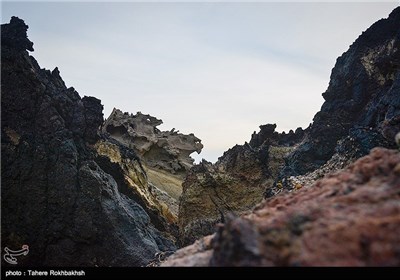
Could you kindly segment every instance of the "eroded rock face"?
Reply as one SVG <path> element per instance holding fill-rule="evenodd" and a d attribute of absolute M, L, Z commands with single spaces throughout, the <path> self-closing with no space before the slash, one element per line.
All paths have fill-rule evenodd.
<path fill-rule="evenodd" d="M 126 113 L 115 108 L 102 127 L 102 136 L 103 140 L 98 142 L 95 147 L 99 155 L 108 157 L 110 161 L 119 165 L 124 175 L 126 185 L 143 201 L 147 208 L 158 213 L 165 221 L 163 228 L 169 228 L 168 232 L 177 233 L 176 226 L 178 218 L 178 200 L 182 191 L 182 182 L 187 172 L 193 164 L 194 160 L 190 157 L 191 153 L 196 152 L 200 153 L 203 146 L 200 140 L 192 134 L 186 135 L 173 131 L 160 131 L 157 127 L 163 121 L 149 115 L 145 115 L 139 112 L 135 115 Z"/>
<path fill-rule="evenodd" d="M 117 141 L 111 138 L 107 138 L 102 135 L 103 139 L 99 140 L 94 146 L 98 155 L 95 160 L 100 166 L 114 177 L 118 184 L 120 191 L 140 204 L 145 209 L 156 228 L 162 231 L 172 234 L 173 238 L 177 237 L 177 221 L 178 205 L 176 199 L 172 197 L 167 193 L 151 184 L 148 179 L 148 175 L 140 160 L 133 150 L 122 145 Z"/>
<path fill-rule="evenodd" d="M 304 141 L 289 157 L 285 168 L 280 176 L 282 180 L 290 176 L 304 175 L 317 169 L 326 163 L 335 153 L 343 155 L 347 158 L 358 158 L 368 153 L 374 147 L 380 146 L 394 148 L 393 140 L 400 127 L 400 8 L 396 8 L 387 19 L 383 19 L 375 23 L 363 33 L 337 61 L 332 73 L 328 89 L 323 94 L 325 101 L 320 111 L 316 114 Z"/>
<path fill-rule="evenodd" d="M 147 166 L 161 169 L 173 174 L 185 174 L 193 164 L 194 160 L 189 155 L 194 152 L 200 153 L 203 147 L 201 140 L 194 136 L 194 134 L 184 135 L 175 130 L 167 131 L 161 131 L 156 127 L 162 123 L 162 120 L 156 118 L 149 115 L 145 115 L 139 112 L 136 115 L 125 113 L 115 108 L 103 126 L 103 133 L 108 133 L 110 137 L 115 139 L 124 145 L 135 150 L 139 156 L 145 162 Z"/>
<path fill-rule="evenodd" d="M 214 164 L 204 161 L 190 170 L 183 184 L 183 191 L 179 206 L 179 221 L 180 239 L 183 244 L 190 244 L 199 238 L 215 231 L 215 225 L 219 222 L 223 222 L 227 212 L 242 213 L 251 209 L 262 200 L 264 192 L 272 185 L 284 163 L 285 156 L 293 149 L 293 145 L 300 142 L 304 133 L 302 128 L 288 134 L 275 132 L 276 125 L 269 124 L 260 126 L 261 132 L 253 134 L 250 144 L 238 145 L 229 150 Z"/>
<path fill-rule="evenodd" d="M 174 250 L 174 244 L 155 228 L 145 209 L 129 196 L 121 192 L 121 186 L 116 182 L 122 173 L 108 174 L 114 172 L 112 168 L 102 169 L 97 162 L 102 163 L 103 167 L 110 166 L 100 161 L 96 152 L 91 148 L 99 139 L 98 130 L 103 121 L 101 101 L 93 97 L 82 97 L 72 88 L 66 88 L 57 68 L 51 72 L 40 68 L 36 60 L 25 50 L 33 50 L 32 44 L 28 39 L 26 33 L 28 26 L 20 19 L 13 17 L 9 24 L 2 25 L 1 105 L 2 183 L 2 222 L 1 229 L 2 248 L 7 247 L 14 250 L 20 249 L 23 244 L 29 245 L 30 251 L 26 257 L 18 259 L 20 265 L 45 266 L 50 265 L 61 266 L 126 266 L 145 265 L 159 251 Z"/>
<path fill-rule="evenodd" d="M 222 213 L 229 211 L 239 214 L 253 206 L 264 186 L 264 197 L 272 197 L 283 191 L 294 191 L 310 186 L 317 180 L 348 165 L 358 158 L 369 153 L 373 147 L 381 146 L 391 148 L 396 147 L 393 140 L 400 127 L 400 75 L 399 71 L 400 61 L 400 8 L 396 8 L 387 19 L 380 20 L 363 33 L 346 52 L 337 60 L 328 89 L 323 95 L 326 100 L 321 109 L 314 117 L 314 121 L 307 130 L 298 129 L 287 134 L 278 134 L 272 124 L 260 126 L 260 132 L 253 134 L 249 145 L 236 146 L 224 154 L 214 166 L 205 162 L 193 168 L 186 179 L 180 206 L 180 216 L 179 223 L 181 238 L 186 245 L 200 236 L 213 231 L 215 223 L 224 220 Z"/>
<path fill-rule="evenodd" d="M 239 218 L 228 216 L 225 225 L 220 225 L 219 230 L 214 237 L 207 237 L 190 246 L 179 250 L 167 259 L 162 265 L 167 266 L 331 266 L 400 266 L 399 248 L 400 238 L 400 206 L 398 202 L 398 194 L 400 190 L 400 151 L 381 148 L 374 148 L 370 154 L 358 160 L 347 168 L 317 181 L 314 185 L 268 199 L 256 207 L 252 213 Z"/>

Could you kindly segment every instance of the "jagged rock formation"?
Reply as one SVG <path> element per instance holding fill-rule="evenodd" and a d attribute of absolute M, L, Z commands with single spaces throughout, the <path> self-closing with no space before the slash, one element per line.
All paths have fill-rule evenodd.
<path fill-rule="evenodd" d="M 286 134 L 285 132 L 279 133 L 275 131 L 276 127 L 276 124 L 267 124 L 265 125 L 261 125 L 258 133 L 254 132 L 251 137 L 249 144 L 253 147 L 259 147 L 263 145 L 286 146 L 293 146 L 299 143 L 303 140 L 305 134 L 308 130 L 304 130 L 299 127 L 295 131 L 291 130 Z"/>
<path fill-rule="evenodd" d="M 397 200 L 400 189 L 400 155 L 399 151 L 375 147 L 370 154 L 358 160 L 342 171 L 328 176 L 316 182 L 313 186 L 282 194 L 266 200 L 250 214 L 240 217 L 228 216 L 225 224 L 220 226 L 215 235 L 206 237 L 189 246 L 179 250 L 165 261 L 162 266 L 400 266 L 399 250 L 400 238 L 400 205 Z"/>
<path fill-rule="evenodd" d="M 102 106 L 99 99 L 91 97 L 81 98 L 73 88 L 67 88 L 60 76 L 57 68 L 51 72 L 40 68 L 35 59 L 28 54 L 27 50 L 33 51 L 33 44 L 28 39 L 26 33 L 28 26 L 21 20 L 13 16 L 9 24 L 1 25 L 1 55 L 2 59 L 1 72 L 1 97 L 2 201 L 2 212 L 3 218 L 1 222 L 2 248 L 7 247 L 15 250 L 27 243 L 30 247 L 29 255 L 19 259 L 19 265 L 118 266 L 128 266 L 144 265 L 153 258 L 155 253 L 161 251 L 174 250 L 174 244 L 155 228 L 148 215 L 149 210 L 139 205 L 140 199 L 134 200 L 128 191 L 124 191 L 123 173 L 105 157 L 101 158 L 92 147 L 99 139 L 98 130 L 103 121 Z M 158 220 L 153 216 L 152 221 Z"/>
<path fill-rule="evenodd" d="M 148 181 L 147 174 L 143 166 L 141 161 L 134 152 L 134 151 L 122 145 L 113 139 L 101 135 L 102 139 L 98 141 L 93 146 L 97 153 L 95 160 L 103 170 L 106 170 L 114 178 L 118 185 L 120 192 L 134 200 L 145 209 L 153 225 L 158 229 L 168 234 L 170 239 L 175 240 L 178 235 L 177 226 L 176 224 L 177 220 L 176 214 L 178 210 L 176 201 L 167 194 L 151 185 Z"/>
<path fill-rule="evenodd" d="M 189 244 L 201 237 L 214 232 L 216 224 L 224 220 L 224 215 L 228 212 L 239 214 L 251 209 L 262 200 L 265 190 L 272 185 L 284 163 L 285 156 L 293 149 L 293 145 L 302 140 L 304 132 L 301 128 L 297 129 L 295 134 L 292 130 L 289 134 L 275 132 L 276 125 L 269 124 L 260 126 L 260 132 L 253 134 L 249 144 L 237 145 L 228 151 L 214 164 L 203 161 L 190 170 L 183 184 L 183 192 L 180 200 L 179 211 L 179 221 L 180 239 L 183 244 Z"/>
<path fill-rule="evenodd" d="M 296 190 L 313 184 L 317 179 L 346 166 L 358 158 L 368 153 L 373 147 L 380 146 L 390 148 L 395 147 L 393 138 L 400 129 L 400 8 L 396 8 L 387 19 L 380 20 L 363 33 L 338 60 L 332 72 L 331 79 L 328 89 L 323 95 L 326 100 L 321 109 L 315 116 L 313 124 L 304 131 L 300 129 L 282 135 L 274 132 L 275 127 L 271 125 L 261 126 L 259 134 L 253 134 L 249 145 L 237 146 L 230 150 L 214 165 L 204 163 L 191 169 L 185 182 L 180 207 L 179 225 L 181 238 L 184 244 L 188 244 L 204 234 L 213 232 L 215 222 L 222 221 L 221 212 L 232 211 L 238 214 L 253 206 L 263 186 L 265 197 L 271 197 L 285 190 Z M 277 146 L 278 156 L 272 157 Z M 270 166 L 275 163 L 275 168 Z"/>
<path fill-rule="evenodd" d="M 139 112 L 135 115 L 123 112 L 115 108 L 102 127 L 103 140 L 98 142 L 95 147 L 99 155 L 108 157 L 110 161 L 118 164 L 123 171 L 128 185 L 144 201 L 148 208 L 152 209 L 167 220 L 168 224 L 176 224 L 178 215 L 178 200 L 182 191 L 182 182 L 187 172 L 193 164 L 194 160 L 189 155 L 194 152 L 200 153 L 203 146 L 200 140 L 192 134 L 186 135 L 173 131 L 160 131 L 157 127 L 163 121 L 149 115 L 145 115 Z M 132 160 L 132 153 L 137 155 L 136 160 Z"/>
<path fill-rule="evenodd" d="M 400 128 L 400 8 L 396 8 L 387 19 L 380 20 L 374 24 L 360 36 L 350 47 L 348 51 L 338 58 L 335 66 L 332 71 L 329 87 L 323 95 L 325 101 L 320 111 L 316 114 L 307 134 L 306 139 L 289 157 L 280 178 L 288 188 L 292 184 L 285 184 L 285 177 L 302 175 L 315 170 L 328 162 L 334 154 L 343 160 L 332 160 L 338 162 L 351 158 L 355 159 L 366 154 L 374 147 L 378 146 L 394 148 L 393 138 Z"/>
<path fill-rule="evenodd" d="M 354 163 L 355 159 L 367 154 L 376 146 L 395 148 L 393 140 L 400 127 L 400 8 L 396 8 L 387 19 L 380 20 L 363 33 L 337 61 L 327 91 L 323 94 L 325 102 L 308 129 L 276 134 L 274 125 L 260 126 L 260 133 L 253 133 L 250 143 L 229 149 L 214 165 L 204 161 L 193 167 L 189 154 L 202 149 L 201 141 L 193 135 L 183 135 L 174 131 L 162 132 L 156 128 L 162 121 L 140 113 L 132 115 L 115 110 L 103 125 L 102 105 L 95 97 L 81 97 L 74 89 L 66 87 L 57 68 L 51 72 L 42 69 L 26 50 L 33 51 L 33 45 L 26 36 L 27 27 L 22 20 L 13 17 L 10 24 L 2 25 L 2 64 L 1 69 L 2 113 L 2 215 L 2 247 L 20 248 L 23 243 L 31 247 L 30 255 L 20 259 L 21 265 L 120 266 L 147 265 L 156 256 L 166 256 L 176 249 L 173 243 L 181 183 L 187 173 L 179 206 L 179 233 L 182 244 L 187 244 L 202 236 L 213 232 L 217 223 L 222 222 L 216 234 L 205 238 L 171 256 L 163 265 L 248 266 L 293 265 L 399 265 L 399 233 L 400 226 L 398 197 L 400 182 L 400 151 L 378 148 Z M 346 169 L 334 174 L 332 172 L 349 165 Z M 238 219 L 232 213 L 245 216 Z M 265 197 L 265 201 L 253 208 Z"/>
<path fill-rule="evenodd" d="M 179 133 L 173 129 L 170 131 L 161 131 L 156 127 L 162 124 L 162 120 L 156 118 L 149 115 L 145 115 L 139 112 L 136 115 L 125 113 L 115 108 L 104 124 L 102 131 L 126 146 L 133 149 L 143 160 L 147 166 L 164 170 L 174 174 L 181 174 L 185 175 L 186 171 L 192 167 L 194 161 L 189 155 L 194 152 L 200 153 L 203 147 L 200 140 L 192 134 L 186 135 Z"/>

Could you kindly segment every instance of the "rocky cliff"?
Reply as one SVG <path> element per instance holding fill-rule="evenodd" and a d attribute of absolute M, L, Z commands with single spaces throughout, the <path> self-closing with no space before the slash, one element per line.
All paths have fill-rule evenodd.
<path fill-rule="evenodd" d="M 1 29 L 2 59 L 1 71 L 2 211 L 2 248 L 19 249 L 24 243 L 30 246 L 29 255 L 19 259 L 22 265 L 119 266 L 146 266 L 155 256 L 165 256 L 176 249 L 174 242 L 178 233 L 181 244 L 188 244 L 205 235 L 217 232 L 199 240 L 168 258 L 164 265 L 216 266 L 331 265 L 399 265 L 399 233 L 400 227 L 398 197 L 400 182 L 400 157 L 393 138 L 400 129 L 400 8 L 396 8 L 387 19 L 378 21 L 362 34 L 336 62 L 327 91 L 323 94 L 325 101 L 309 128 L 283 133 L 275 132 L 276 125 L 262 125 L 259 132 L 253 134 L 249 143 L 237 145 L 223 154 L 214 165 L 205 161 L 195 166 L 189 154 L 202 149 L 201 141 L 192 134 L 186 135 L 174 131 L 161 131 L 156 127 L 163 122 L 152 116 L 139 113 L 133 115 L 115 109 L 104 123 L 101 101 L 93 97 L 81 97 L 74 89 L 66 87 L 57 68 L 52 71 L 41 69 L 36 61 L 27 51 L 33 51 L 33 44 L 26 38 L 27 25 L 15 16 Z"/>
<path fill-rule="evenodd" d="M 214 231 L 216 222 L 223 222 L 214 238 L 208 237 L 174 254 L 165 265 L 399 265 L 397 232 L 400 228 L 398 207 L 393 205 L 400 184 L 399 163 L 399 153 L 393 150 L 377 149 L 345 170 L 333 175 L 328 175 L 347 166 L 376 147 L 395 148 L 395 134 L 400 130 L 400 8 L 396 8 L 387 19 L 380 20 L 363 33 L 337 61 L 332 73 L 328 89 L 323 95 L 325 101 L 309 128 L 282 135 L 273 132 L 275 127 L 269 125 L 262 127 L 260 133 L 253 135 L 249 145 L 237 146 L 225 153 L 215 166 L 204 163 L 193 168 L 186 179 L 180 207 L 179 221 L 181 238 L 187 243 L 200 236 Z M 242 218 L 227 217 L 226 212 L 245 215 L 244 209 L 253 208 L 262 187 L 260 182 L 264 183 L 266 200 Z M 225 179 L 227 171 L 237 179 Z M 279 156 L 271 157 L 278 146 Z M 314 183 L 325 176 L 323 180 Z"/>
<path fill-rule="evenodd" d="M 20 259 L 19 265 L 117 266 L 138 266 L 147 264 L 157 252 L 174 250 L 175 246 L 166 233 L 162 231 L 164 222 L 153 210 L 148 208 L 142 198 L 130 191 L 124 172 L 121 167 L 97 152 L 105 136 L 99 136 L 99 129 L 103 122 L 101 101 L 93 97 L 81 98 L 74 88 L 67 88 L 64 83 L 57 68 L 52 71 L 41 69 L 36 61 L 26 50 L 33 51 L 33 43 L 28 40 L 26 32 L 29 27 L 21 20 L 13 16 L 9 24 L 1 25 L 1 88 L 2 96 L 1 100 L 2 202 L 2 248 L 7 247 L 14 250 L 20 249 L 23 244 L 29 245 L 29 255 Z M 115 143 L 106 143 L 118 158 L 118 151 L 125 157 L 127 164 L 135 166 L 130 170 L 139 170 L 136 180 L 142 176 L 139 158 L 131 151 L 122 151 Z"/>
<path fill-rule="evenodd" d="M 275 132 L 276 125 L 269 124 L 260 126 L 260 132 L 252 135 L 250 142 L 243 145 L 237 145 L 223 154 L 214 165 L 204 161 L 190 170 L 183 184 L 183 190 L 179 206 L 179 231 L 182 244 L 190 244 L 200 237 L 214 232 L 216 223 L 224 221 L 224 217 L 229 211 L 239 215 L 251 209 L 262 200 L 265 190 L 270 188 L 273 184 L 284 164 L 284 158 L 303 138 L 305 133 L 300 127 L 295 132 L 291 131 L 287 134 Z"/>
<path fill-rule="evenodd" d="M 380 20 L 367 29 L 350 47 L 348 51 L 338 58 L 332 71 L 329 86 L 323 96 L 325 100 L 320 111 L 315 116 L 304 141 L 288 158 L 287 163 L 280 175 L 284 185 L 290 189 L 291 184 L 286 184 L 285 179 L 291 176 L 303 175 L 316 170 L 328 162 L 335 154 L 334 162 L 340 162 L 339 157 L 345 160 L 350 158 L 354 159 L 369 153 L 372 148 L 378 146 L 394 148 L 393 138 L 400 129 L 400 23 L 400 9 L 396 8 L 387 19 Z"/>

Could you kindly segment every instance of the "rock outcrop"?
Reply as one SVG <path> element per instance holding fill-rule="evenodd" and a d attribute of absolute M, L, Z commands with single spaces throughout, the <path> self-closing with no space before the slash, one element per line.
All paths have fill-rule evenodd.
<path fill-rule="evenodd" d="M 273 125 L 260 126 L 260 132 L 252 135 L 251 141 L 243 146 L 236 146 L 224 154 L 214 166 L 205 162 L 191 169 L 185 182 L 179 210 L 179 220 L 180 236 L 184 244 L 189 244 L 204 234 L 213 232 L 215 224 L 224 220 L 224 213 L 231 211 L 238 215 L 252 208 L 259 198 L 262 188 L 264 197 L 272 197 L 283 191 L 293 191 L 312 185 L 316 180 L 347 166 L 358 158 L 369 153 L 372 148 L 379 146 L 389 148 L 395 148 L 394 137 L 400 128 L 400 8 L 396 8 L 387 19 L 383 19 L 374 24 L 357 39 L 346 53 L 339 57 L 333 70 L 329 87 L 323 95 L 325 100 L 320 112 L 315 115 L 313 123 L 305 130 L 298 129 L 287 134 L 277 134 Z"/>
<path fill-rule="evenodd" d="M 1 78 L 1 97 L 2 202 L 1 245 L 17 251 L 24 244 L 29 245 L 30 250 L 28 255 L 19 259 L 19 265 L 60 266 L 137 266 L 144 265 L 153 258 L 156 252 L 175 250 L 173 242 L 154 226 L 155 216 L 151 220 L 149 216 L 150 211 L 140 204 L 140 198 L 136 199 L 124 190 L 123 178 L 124 174 L 109 160 L 98 155 L 94 147 L 99 140 L 98 130 L 103 121 L 101 101 L 93 97 L 81 97 L 74 89 L 66 87 L 57 68 L 52 71 L 41 69 L 35 59 L 28 54 L 27 50 L 33 51 L 33 44 L 28 40 L 26 32 L 28 27 L 20 18 L 12 17 L 10 23 L 1 26 Z"/>
<path fill-rule="evenodd" d="M 203 147 L 201 140 L 194 136 L 194 134 L 185 135 L 174 129 L 170 131 L 161 131 L 156 128 L 164 122 L 152 116 L 143 114 L 139 112 L 135 115 L 123 112 L 115 108 L 110 116 L 105 122 L 102 129 L 103 133 L 108 133 L 110 137 L 116 140 L 126 146 L 133 149 L 146 164 L 147 166 L 164 170 L 170 173 L 183 175 L 192 167 L 194 160 L 189 155 L 194 152 L 200 153 Z"/>
<path fill-rule="evenodd" d="M 132 149 L 127 148 L 116 141 L 101 134 L 101 138 L 93 147 L 97 153 L 95 160 L 98 165 L 115 179 L 118 185 L 120 192 L 132 199 L 140 205 L 141 205 L 148 215 L 152 224 L 159 230 L 167 234 L 169 238 L 175 241 L 178 235 L 177 226 L 177 202 L 166 193 L 160 190 L 149 183 L 147 174 L 140 159 Z"/>
<path fill-rule="evenodd" d="M 176 232 L 175 228 L 178 218 L 178 201 L 182 191 L 182 183 L 188 171 L 192 166 L 194 161 L 189 155 L 194 152 L 200 153 L 203 146 L 200 140 L 192 134 L 186 135 L 174 130 L 168 131 L 161 131 L 156 127 L 162 124 L 162 120 L 149 115 L 145 115 L 139 112 L 135 115 L 126 113 L 115 108 L 102 127 L 102 139 L 95 146 L 99 155 L 107 157 L 110 161 L 119 165 L 124 174 L 126 183 L 135 194 L 142 198 L 148 208 L 158 213 L 156 216 L 160 216 L 166 220 L 167 224 L 163 223 L 171 232 Z"/>
<path fill-rule="evenodd" d="M 180 239 L 183 244 L 190 244 L 199 238 L 215 231 L 215 225 L 219 222 L 223 222 L 225 214 L 229 212 L 240 214 L 251 209 L 262 200 L 265 190 L 272 186 L 280 170 L 284 164 L 284 158 L 293 148 L 295 144 L 301 141 L 305 133 L 300 127 L 295 134 L 292 130 L 289 134 L 275 132 L 276 125 L 269 124 L 260 126 L 260 132 L 253 134 L 250 142 L 243 145 L 237 145 L 228 151 L 214 164 L 203 161 L 190 170 L 183 184 L 183 191 L 179 206 L 179 223 Z"/>
<path fill-rule="evenodd" d="M 400 187 L 400 155 L 399 151 L 375 147 L 370 154 L 358 160 L 347 168 L 317 181 L 314 185 L 291 192 L 287 192 L 266 200 L 255 208 L 253 212 L 242 217 L 235 217 L 228 215 L 224 225 L 220 225 L 216 234 L 197 241 L 192 245 L 179 250 L 164 262 L 162 266 L 400 266 L 399 250 L 400 238 L 400 204 L 398 204 Z"/>
<path fill-rule="evenodd" d="M 173 131 L 160 131 L 157 127 L 162 121 L 149 115 L 124 113 L 115 108 L 104 124 L 101 101 L 93 97 L 80 97 L 74 88 L 66 88 L 57 68 L 52 71 L 41 69 L 36 61 L 27 51 L 33 51 L 33 44 L 27 37 L 27 24 L 15 17 L 1 27 L 1 82 L 2 216 L 2 248 L 20 249 L 23 244 L 29 245 L 29 255 L 19 258 L 19 264 L 27 266 L 131 266 L 156 265 L 175 250 L 175 238 L 178 234 L 182 245 L 195 243 L 176 252 L 164 262 L 164 266 L 306 266 L 313 265 L 400 266 L 400 220 L 400 152 L 393 149 L 400 139 L 400 6 L 386 19 L 378 21 L 362 34 L 336 62 L 327 91 L 323 95 L 325 102 L 306 130 L 298 129 L 287 134 L 275 132 L 276 125 L 260 125 L 260 132 L 253 134 L 249 143 L 237 145 L 223 154 L 214 165 L 205 161 L 195 166 L 189 154 L 202 151 L 201 141 L 192 134 L 186 135 Z"/>
<path fill-rule="evenodd" d="M 323 94 L 325 101 L 320 111 L 315 116 L 304 141 L 288 158 L 286 166 L 281 173 L 280 178 L 285 186 L 290 188 L 292 184 L 286 184 L 285 178 L 301 175 L 314 171 L 324 165 L 336 154 L 336 157 L 356 159 L 368 153 L 374 147 L 380 146 L 390 148 L 394 147 L 393 138 L 400 128 L 400 8 L 396 8 L 387 19 L 380 20 L 367 29 L 350 47 L 348 51 L 338 58 L 331 74 L 331 78 L 328 89 Z"/>

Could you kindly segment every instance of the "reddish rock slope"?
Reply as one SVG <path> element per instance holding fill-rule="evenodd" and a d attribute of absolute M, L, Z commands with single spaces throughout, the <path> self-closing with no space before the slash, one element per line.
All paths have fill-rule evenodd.
<path fill-rule="evenodd" d="M 163 266 L 332 266 L 400 266 L 400 155 L 398 151 L 375 147 L 370 154 L 358 160 L 342 171 L 328 176 L 318 181 L 311 187 L 280 195 L 264 201 L 249 215 L 239 218 L 230 217 L 225 225 L 221 226 L 213 238 L 207 237 L 198 241 L 194 244 L 178 251 L 164 262 Z"/>

